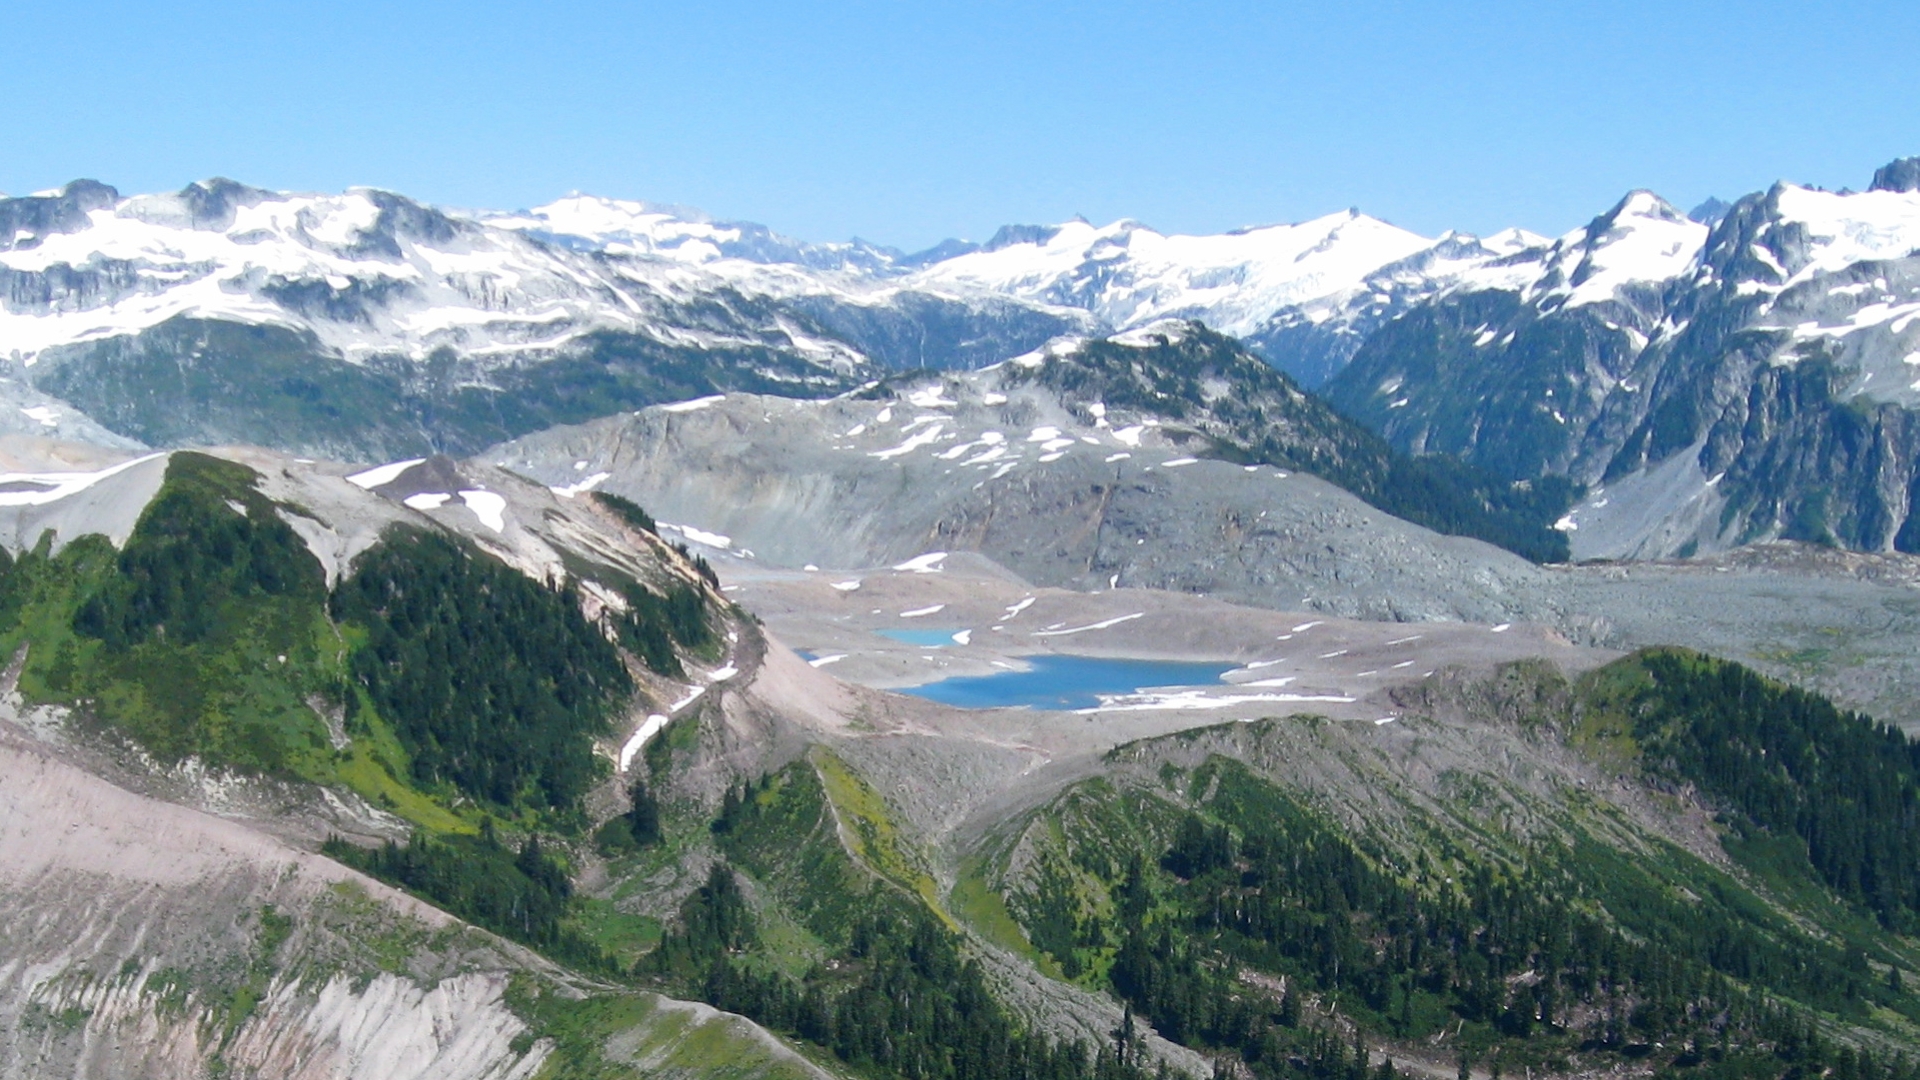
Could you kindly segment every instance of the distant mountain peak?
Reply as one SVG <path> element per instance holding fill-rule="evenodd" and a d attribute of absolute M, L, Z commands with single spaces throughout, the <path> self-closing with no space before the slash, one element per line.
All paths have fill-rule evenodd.
<path fill-rule="evenodd" d="M 1870 187 L 1871 191 L 1920 192 L 1920 155 L 1896 160 L 1876 170 Z"/>
<path fill-rule="evenodd" d="M 1714 196 L 1710 196 L 1694 207 L 1687 215 L 1690 219 L 1710 227 L 1717 224 L 1732 208 L 1732 204 Z"/>

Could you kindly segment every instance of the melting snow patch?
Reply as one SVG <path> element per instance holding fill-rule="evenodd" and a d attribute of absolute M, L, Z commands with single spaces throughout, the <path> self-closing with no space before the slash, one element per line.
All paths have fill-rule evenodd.
<path fill-rule="evenodd" d="M 1318 695 L 1285 693 L 1235 694 L 1212 696 L 1205 690 L 1188 690 L 1165 693 L 1143 693 L 1131 695 L 1120 695 L 1104 699 L 1101 706 L 1075 711 L 1082 715 L 1110 712 L 1176 710 L 1205 710 L 1225 708 L 1243 704 L 1274 702 L 1315 703 L 1352 703 L 1355 698 L 1339 695 Z"/>
<path fill-rule="evenodd" d="M 670 706 L 669 713 L 676 713 L 692 703 L 705 693 L 707 687 L 702 686 L 692 688 L 688 695 Z"/>
<path fill-rule="evenodd" d="M 368 490 L 390 483 L 411 467 L 423 463 L 425 459 L 409 459 L 379 466 L 345 477 L 349 482 Z"/>
<path fill-rule="evenodd" d="M 983 395 L 982 399 L 983 403 L 990 406 L 1004 404 L 1008 401 L 1008 397 L 1004 393 L 994 392 L 988 392 Z"/>
<path fill-rule="evenodd" d="M 900 612 L 898 617 L 905 618 L 915 618 L 937 613 L 945 608 L 946 604 L 936 604 L 926 607 Z"/>
<path fill-rule="evenodd" d="M 817 657 L 808 661 L 809 665 L 816 668 L 823 667 L 837 662 L 846 658 L 847 654 L 842 653 L 838 654 L 829 654 Z"/>
<path fill-rule="evenodd" d="M 731 678 L 738 673 L 737 667 L 730 664 L 708 673 L 708 677 L 711 682 L 720 682 Z"/>
<path fill-rule="evenodd" d="M 506 499 L 498 494 L 482 490 L 466 490 L 459 493 L 466 506 L 473 511 L 482 524 L 498 533 L 504 530 L 504 514 L 507 504 Z"/>
<path fill-rule="evenodd" d="M 1113 431 L 1114 438 L 1125 445 L 1138 448 L 1141 437 L 1145 429 L 1143 425 L 1131 425 L 1131 426 Z"/>
<path fill-rule="evenodd" d="M 1385 643 L 1388 646 L 1406 644 L 1421 639 L 1424 635 L 1420 634 L 1416 634 L 1391 640 Z"/>
<path fill-rule="evenodd" d="M 892 418 L 892 408 L 889 406 L 882 409 L 876 416 L 874 422 L 878 424 L 882 424 L 889 423 Z"/>
<path fill-rule="evenodd" d="M 410 496 L 403 500 L 403 505 L 416 510 L 425 511 L 438 509 L 452 497 L 449 493 L 439 492 L 422 492 Z"/>
<path fill-rule="evenodd" d="M 1161 463 L 1163 467 L 1170 468 L 1179 467 L 1196 463 L 1200 459 L 1189 457 L 1184 457 L 1165 461 Z"/>
<path fill-rule="evenodd" d="M 1082 626 L 1065 629 L 1051 629 L 1033 632 L 1031 636 L 1065 636 L 1091 630 L 1105 629 L 1128 621 L 1144 617 L 1145 612 L 1138 612 Z"/>
<path fill-rule="evenodd" d="M 936 441 L 944 430 L 944 424 L 934 424 L 926 429 L 913 435 L 900 444 L 885 450 L 873 452 L 868 455 L 884 460 L 904 455 L 920 447 Z"/>
<path fill-rule="evenodd" d="M 0 491 L 0 506 L 42 505 L 79 492 L 121 471 L 163 455 L 151 454 L 95 472 L 17 473 L 0 474 L 0 485 L 39 485 L 39 490 L 22 490 Z"/>
<path fill-rule="evenodd" d="M 662 730 L 668 721 L 668 716 L 661 714 L 653 714 L 648 717 L 634 734 L 623 746 L 619 754 L 618 768 L 621 773 L 627 772 L 633 758 L 652 736 Z"/>
<path fill-rule="evenodd" d="M 1508 623 L 1501 623 L 1491 627 L 1489 632 L 1496 633 L 1503 633 L 1510 629 L 1512 624 Z"/>
<path fill-rule="evenodd" d="M 1289 676 L 1257 680 L 1244 683 L 1239 685 L 1257 688 L 1272 688 L 1283 687 L 1295 681 L 1297 677 Z"/>
<path fill-rule="evenodd" d="M 935 573 L 940 572 L 939 564 L 946 558 L 948 553 L 944 552 L 934 552 L 921 555 L 892 567 L 896 571 L 919 573 Z"/>
<path fill-rule="evenodd" d="M 661 412 L 680 413 L 701 410 L 724 400 L 726 395 L 722 394 L 718 394 L 660 406 Z"/>
<path fill-rule="evenodd" d="M 710 547 L 721 549 L 731 548 L 731 538 L 726 535 L 704 531 L 696 527 L 661 522 L 662 526 L 676 530 L 689 540 Z"/>
<path fill-rule="evenodd" d="M 550 490 L 561 497 L 570 499 L 578 495 L 592 490 L 599 484 L 610 478 L 610 472 L 597 472 L 572 485 L 550 487 Z"/>
<path fill-rule="evenodd" d="M 1113 463 L 1130 458 L 1131 454 L 1127 452 L 1118 452 L 1108 456 L 1103 460 L 1107 463 Z"/>
<path fill-rule="evenodd" d="M 839 591 L 846 592 L 855 591 L 861 587 L 861 581 L 857 579 L 847 581 L 832 583 L 831 587 Z"/>
<path fill-rule="evenodd" d="M 962 645 L 969 645 L 971 642 L 972 629 L 968 629 L 957 632 L 952 637 L 952 641 L 957 644 Z"/>
<path fill-rule="evenodd" d="M 1050 463 L 1059 460 L 1065 456 L 1063 452 L 1056 452 L 1052 453 L 1044 454 L 1037 459 L 1039 463 Z"/>
<path fill-rule="evenodd" d="M 1009 606 L 1007 610 L 1002 617 L 1003 621 L 1010 620 L 1016 617 L 1036 601 L 1036 597 L 1029 596 Z"/>
<path fill-rule="evenodd" d="M 958 403 L 944 397 L 944 386 L 937 386 L 912 392 L 908 396 L 909 403 L 919 408 L 953 407 Z"/>
<path fill-rule="evenodd" d="M 1304 632 L 1323 624 L 1323 621 L 1310 621 L 1292 627 L 1290 632 L 1295 634 Z"/>
<path fill-rule="evenodd" d="M 20 411 L 29 418 L 46 427 L 58 427 L 58 411 L 50 406 L 43 406 L 24 407 Z"/>

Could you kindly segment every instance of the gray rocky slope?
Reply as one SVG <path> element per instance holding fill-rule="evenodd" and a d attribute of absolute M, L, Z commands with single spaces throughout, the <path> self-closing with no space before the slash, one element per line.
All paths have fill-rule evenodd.
<path fill-rule="evenodd" d="M 1903 555 L 1853 555 L 1792 545 L 1761 545 L 1711 559 L 1649 564 L 1538 566 L 1482 542 L 1440 535 L 1392 517 L 1309 475 L 1193 457 L 1196 443 L 1176 426 L 1104 407 L 1098 415 L 1004 369 L 900 384 L 897 397 L 810 402 L 742 395 L 641 411 L 502 444 L 481 460 L 559 487 L 592 487 L 637 499 L 665 523 L 667 533 L 766 567 L 846 569 L 903 564 L 934 551 L 976 551 L 1032 584 L 1082 590 L 1143 588 L 1198 594 L 1259 607 L 1379 620 L 1543 623 L 1573 641 L 1621 649 L 1653 644 L 1690 645 L 1828 690 L 1889 720 L 1913 724 L 1920 679 L 1914 646 L 1920 637 L 1920 563 Z"/>

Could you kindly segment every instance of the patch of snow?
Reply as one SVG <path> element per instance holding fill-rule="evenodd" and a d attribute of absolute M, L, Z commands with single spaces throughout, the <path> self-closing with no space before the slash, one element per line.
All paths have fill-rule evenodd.
<path fill-rule="evenodd" d="M 1165 461 L 1161 463 L 1164 468 L 1174 468 L 1193 464 L 1198 462 L 1199 459 L 1190 457 L 1184 457 Z"/>
<path fill-rule="evenodd" d="M 918 573 L 935 573 L 940 572 L 940 564 L 947 556 L 948 552 L 933 552 L 924 554 L 892 567 L 894 571 Z"/>
<path fill-rule="evenodd" d="M 717 549 L 726 550 L 732 548 L 731 536 L 710 532 L 692 526 L 660 522 L 660 526 L 680 532 L 687 540 Z"/>
<path fill-rule="evenodd" d="M 945 397 L 945 386 L 936 386 L 910 392 L 907 397 L 908 402 L 918 408 L 930 408 L 955 407 L 958 403 Z"/>
<path fill-rule="evenodd" d="M 346 477 L 347 481 L 368 490 L 382 486 L 393 481 L 410 468 L 423 463 L 425 459 L 409 459 L 378 466 Z"/>
<path fill-rule="evenodd" d="M 842 653 L 837 653 L 820 656 L 808 661 L 809 665 L 816 668 L 823 667 L 837 662 L 846 658 L 848 654 Z"/>
<path fill-rule="evenodd" d="M 599 484 L 610 478 L 611 474 L 607 472 L 597 472 L 571 485 L 559 486 L 549 488 L 552 492 L 561 497 L 570 499 L 594 489 Z"/>
<path fill-rule="evenodd" d="M 856 579 L 840 582 L 832 583 L 831 587 L 839 591 L 848 592 L 858 590 L 862 584 L 860 580 Z"/>
<path fill-rule="evenodd" d="M 631 761 L 652 737 L 665 727 L 669 718 L 663 714 L 651 714 L 621 748 L 618 760 L 618 771 L 622 773 L 629 771 Z"/>
<path fill-rule="evenodd" d="M 1205 690 L 1184 690 L 1161 693 L 1141 693 L 1103 698 L 1100 706 L 1088 709 L 1075 710 L 1076 714 L 1086 715 L 1110 712 L 1212 710 L 1246 704 L 1273 703 L 1352 703 L 1356 698 L 1345 695 L 1276 693 L 1214 695 Z"/>
<path fill-rule="evenodd" d="M 0 506 L 43 505 L 82 491 L 122 471 L 164 455 L 159 453 L 154 453 L 94 472 L 0 473 L 0 485 L 30 485 L 41 486 L 41 490 L 24 490 L 0 491 Z"/>
<path fill-rule="evenodd" d="M 660 411 L 671 413 L 681 413 L 702 410 L 725 400 L 726 394 L 716 394 L 659 406 Z"/>
<path fill-rule="evenodd" d="M 720 682 L 730 679 L 739 673 L 736 666 L 729 664 L 708 673 L 708 679 L 712 682 Z"/>
<path fill-rule="evenodd" d="M 438 509 L 452 497 L 450 493 L 438 492 L 421 492 L 410 496 L 403 500 L 403 505 L 416 510 L 427 511 Z"/>
<path fill-rule="evenodd" d="M 957 644 L 965 646 L 971 644 L 972 629 L 967 629 L 958 632 L 952 635 L 952 641 Z"/>
<path fill-rule="evenodd" d="M 497 533 L 504 531 L 504 515 L 507 505 L 506 499 L 498 494 L 483 490 L 464 490 L 459 493 L 465 505 L 472 510 L 481 523 Z"/>
<path fill-rule="evenodd" d="M 916 618 L 934 614 L 945 609 L 946 604 L 935 604 L 925 607 L 899 612 L 899 618 Z"/>
<path fill-rule="evenodd" d="M 1047 637 L 1071 635 L 1093 630 L 1105 629 L 1125 622 L 1144 617 L 1145 612 L 1137 612 L 1081 626 L 1064 629 L 1052 629 L 1034 632 L 1029 636 L 1040 636 Z"/>
<path fill-rule="evenodd" d="M 935 424 L 913 435 L 897 446 L 879 451 L 872 452 L 868 455 L 878 459 L 885 460 L 905 455 L 920 447 L 936 441 L 944 430 L 944 425 Z"/>

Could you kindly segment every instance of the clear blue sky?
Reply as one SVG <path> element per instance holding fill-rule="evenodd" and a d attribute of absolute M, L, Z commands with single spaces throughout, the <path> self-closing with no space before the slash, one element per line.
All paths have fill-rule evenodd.
<path fill-rule="evenodd" d="M 756 3 L 715 0 L 650 3 L 23 3 L 7 0 L 0 78 L 0 189 L 18 194 L 90 175 L 130 192 L 169 189 L 214 174 L 274 188 L 325 190 L 374 184 L 442 204 L 520 208 L 575 190 L 693 205 L 816 241 L 857 236 L 914 249 L 952 235 L 981 239 L 1001 223 L 1135 217 L 1164 230 L 1201 231 L 1304 218 L 1353 206 L 1422 232 L 1517 225 L 1553 233 L 1587 220 L 1632 187 L 1651 187 L 1686 207 L 1713 193 L 1727 198 L 1780 179 L 1859 188 L 1886 159 L 1920 152 L 1920 21 L 1909 4 L 1832 1 L 1821 3 L 1165 3 Z"/>

